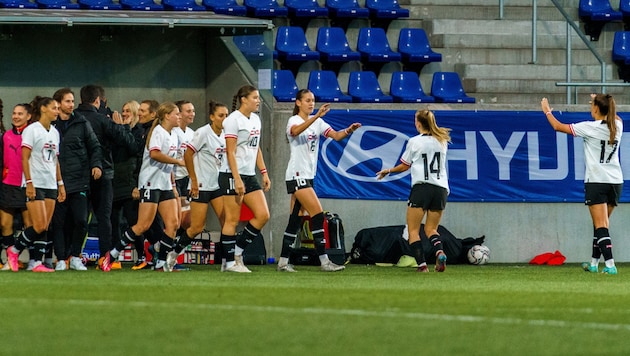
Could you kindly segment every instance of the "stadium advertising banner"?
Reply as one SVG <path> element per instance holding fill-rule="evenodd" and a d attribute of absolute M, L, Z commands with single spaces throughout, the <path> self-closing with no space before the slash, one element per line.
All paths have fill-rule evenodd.
<path fill-rule="evenodd" d="M 583 202 L 584 170 L 582 139 L 554 131 L 541 111 L 523 112 L 501 111 L 434 111 L 438 125 L 452 129 L 447 161 L 450 189 L 449 202 Z M 360 122 L 362 127 L 345 140 L 338 142 L 331 140 L 322 140 L 315 186 L 317 194 L 324 198 L 391 200 L 406 200 L 410 190 L 410 171 L 389 175 L 380 181 L 376 181 L 376 171 L 398 165 L 408 139 L 418 134 L 413 123 L 415 111 L 401 110 L 331 110 L 324 118 L 336 131 L 345 128 L 353 122 Z M 553 112 L 561 122 L 568 123 L 591 120 L 590 113 Z M 624 152 L 630 152 L 630 135 L 624 136 L 619 151 L 625 178 L 630 179 L 630 159 L 624 160 Z M 630 185 L 625 183 L 621 201 L 630 201 Z M 630 123 L 625 122 L 624 130 L 629 130 Z"/>

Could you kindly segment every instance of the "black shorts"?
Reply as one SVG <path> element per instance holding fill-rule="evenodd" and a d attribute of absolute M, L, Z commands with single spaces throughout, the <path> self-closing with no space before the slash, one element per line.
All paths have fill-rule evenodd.
<path fill-rule="evenodd" d="M 446 205 L 448 192 L 447 189 L 431 184 L 414 184 L 410 193 L 408 201 L 408 207 L 417 208 L 421 208 L 426 211 L 427 210 L 435 211 L 438 210 L 444 210 Z"/>
<path fill-rule="evenodd" d="M 34 199 L 32 201 L 36 201 L 40 200 L 51 199 L 56 200 L 58 196 L 58 191 L 57 189 L 53 189 L 35 188 L 35 191 L 36 195 Z M 25 198 L 25 202 L 27 202 L 31 201 L 27 198 Z"/>
<path fill-rule="evenodd" d="M 199 191 L 199 196 L 195 198 L 193 197 L 189 197 L 189 202 L 203 203 L 207 204 L 214 199 L 222 197 L 222 193 L 221 195 L 222 190 L 219 188 L 219 189 L 212 191 Z"/>
<path fill-rule="evenodd" d="M 159 204 L 160 202 L 172 199 L 175 199 L 175 193 L 171 190 L 147 189 L 142 188 L 140 191 L 140 203 L 154 203 Z"/>
<path fill-rule="evenodd" d="M 300 189 L 309 188 L 313 188 L 314 186 L 314 180 L 312 179 L 294 179 L 296 180 L 286 181 L 287 194 L 292 194 L 295 192 Z"/>
<path fill-rule="evenodd" d="M 612 206 L 617 206 L 619 201 L 620 196 L 622 191 L 623 184 L 594 183 L 585 183 L 585 205 L 593 205 L 605 203 Z"/>
<path fill-rule="evenodd" d="M 219 180 L 220 192 L 224 195 L 238 195 L 234 189 L 234 185 L 232 173 L 219 172 Z M 252 176 L 240 175 L 245 187 L 245 194 L 258 190 L 262 189 L 256 177 L 257 176 Z"/>
<path fill-rule="evenodd" d="M 186 197 L 188 194 L 188 186 L 190 179 L 189 177 L 185 177 L 175 181 L 176 186 L 175 187 L 180 197 Z"/>
<path fill-rule="evenodd" d="M 2 184 L 1 191 L 0 208 L 7 209 L 26 209 L 26 189 L 22 187 L 5 184 Z"/>

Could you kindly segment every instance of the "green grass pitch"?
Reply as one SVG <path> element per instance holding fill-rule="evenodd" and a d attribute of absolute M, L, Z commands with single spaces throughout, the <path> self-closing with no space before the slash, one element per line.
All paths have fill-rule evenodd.
<path fill-rule="evenodd" d="M 396 355 L 629 355 L 630 348 L 630 265 L 618 265 L 620 275 L 612 276 L 583 272 L 578 265 L 542 266 L 491 264 L 483 266 L 452 265 L 443 273 L 420 274 L 409 268 L 350 265 L 341 273 L 322 273 L 317 267 L 297 266 L 298 274 L 277 273 L 274 266 L 250 266 L 251 274 L 219 273 L 219 266 L 191 266 L 192 271 L 171 273 L 131 270 L 128 264 L 123 270 L 104 273 L 91 269 L 87 272 L 70 271 L 41 274 L 23 271 L 0 273 L 1 355 Z"/>

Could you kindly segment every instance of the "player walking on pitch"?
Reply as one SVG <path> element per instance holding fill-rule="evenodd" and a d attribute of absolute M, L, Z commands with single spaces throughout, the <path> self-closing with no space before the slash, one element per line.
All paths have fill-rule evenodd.
<path fill-rule="evenodd" d="M 377 176 L 379 180 L 391 173 L 404 172 L 411 168 L 411 178 L 412 188 L 409 196 L 406 220 L 409 233 L 409 243 L 413 251 L 418 267 L 418 272 L 428 272 L 421 244 L 419 230 L 426 213 L 426 221 L 424 227 L 425 233 L 432 245 L 436 255 L 435 272 L 441 272 L 445 270 L 447 257 L 443 250 L 442 243 L 437 229 L 446 205 L 449 188 L 446 167 L 446 161 L 447 145 L 450 141 L 450 129 L 438 127 L 435 121 L 434 113 L 428 110 L 416 111 L 415 118 L 415 125 L 419 134 L 408 141 L 405 151 L 400 159 L 402 163 L 395 167 L 377 172 Z"/>

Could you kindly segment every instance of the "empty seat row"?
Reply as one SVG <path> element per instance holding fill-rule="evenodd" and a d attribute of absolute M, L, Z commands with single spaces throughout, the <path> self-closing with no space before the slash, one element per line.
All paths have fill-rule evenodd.
<path fill-rule="evenodd" d="M 370 71 L 350 72 L 349 77 L 347 95 L 342 92 L 334 71 L 310 71 L 307 87 L 314 93 L 317 101 L 324 102 L 393 103 L 431 103 L 435 102 L 446 103 L 474 103 L 475 99 L 466 94 L 457 73 L 451 72 L 434 72 L 431 90 L 431 95 L 426 95 L 420 83 L 418 75 L 414 72 L 393 72 L 390 87 L 390 95 L 384 94 L 379 84 L 375 73 Z M 273 93 L 276 100 L 287 102 L 294 101 L 298 90 L 293 74 L 287 70 L 274 71 Z"/>
<path fill-rule="evenodd" d="M 409 17 L 409 10 L 401 8 L 397 0 L 366 0 L 366 8 L 361 8 L 356 0 L 326 0 L 326 6 L 322 8 L 316 0 L 286 0 L 283 7 L 275 0 L 243 0 L 243 5 L 239 5 L 236 0 L 202 0 L 203 6 L 199 5 L 193 0 L 162 0 L 161 5 L 151 0 L 122 0 L 118 3 L 111 0 L 80 0 L 75 3 L 69 0 L 37 0 L 37 2 L 31 2 L 27 0 L 0 0 L 0 7 L 9 8 L 34 8 L 75 9 L 81 8 L 118 10 L 116 9 L 149 10 L 202 11 L 210 10 L 216 13 L 237 16 L 266 17 L 324 17 L 333 16 L 361 18 L 359 17 L 390 18 Z"/>
<path fill-rule="evenodd" d="M 410 66 L 417 65 L 416 72 L 420 70 L 422 65 L 431 62 L 438 62 L 442 60 L 441 54 L 434 52 L 430 46 L 425 30 L 416 28 L 404 28 L 400 30 L 398 45 L 398 52 L 393 51 L 390 46 L 385 31 L 381 28 L 360 28 L 357 44 L 357 52 L 351 49 L 343 29 L 336 27 L 323 27 L 318 30 L 316 46 L 314 51 L 310 49 L 305 35 L 300 27 L 288 26 L 283 26 L 278 29 L 275 44 L 275 50 L 269 49 L 266 44 L 262 35 L 256 36 L 234 36 L 234 42 L 248 60 L 263 59 L 270 55 L 278 59 L 281 63 L 296 62 L 300 63 L 311 60 L 318 60 L 326 64 L 359 61 L 366 63 L 402 62 Z M 293 66 L 293 73 L 297 73 L 297 66 Z M 338 70 L 339 66 L 331 66 Z"/>

